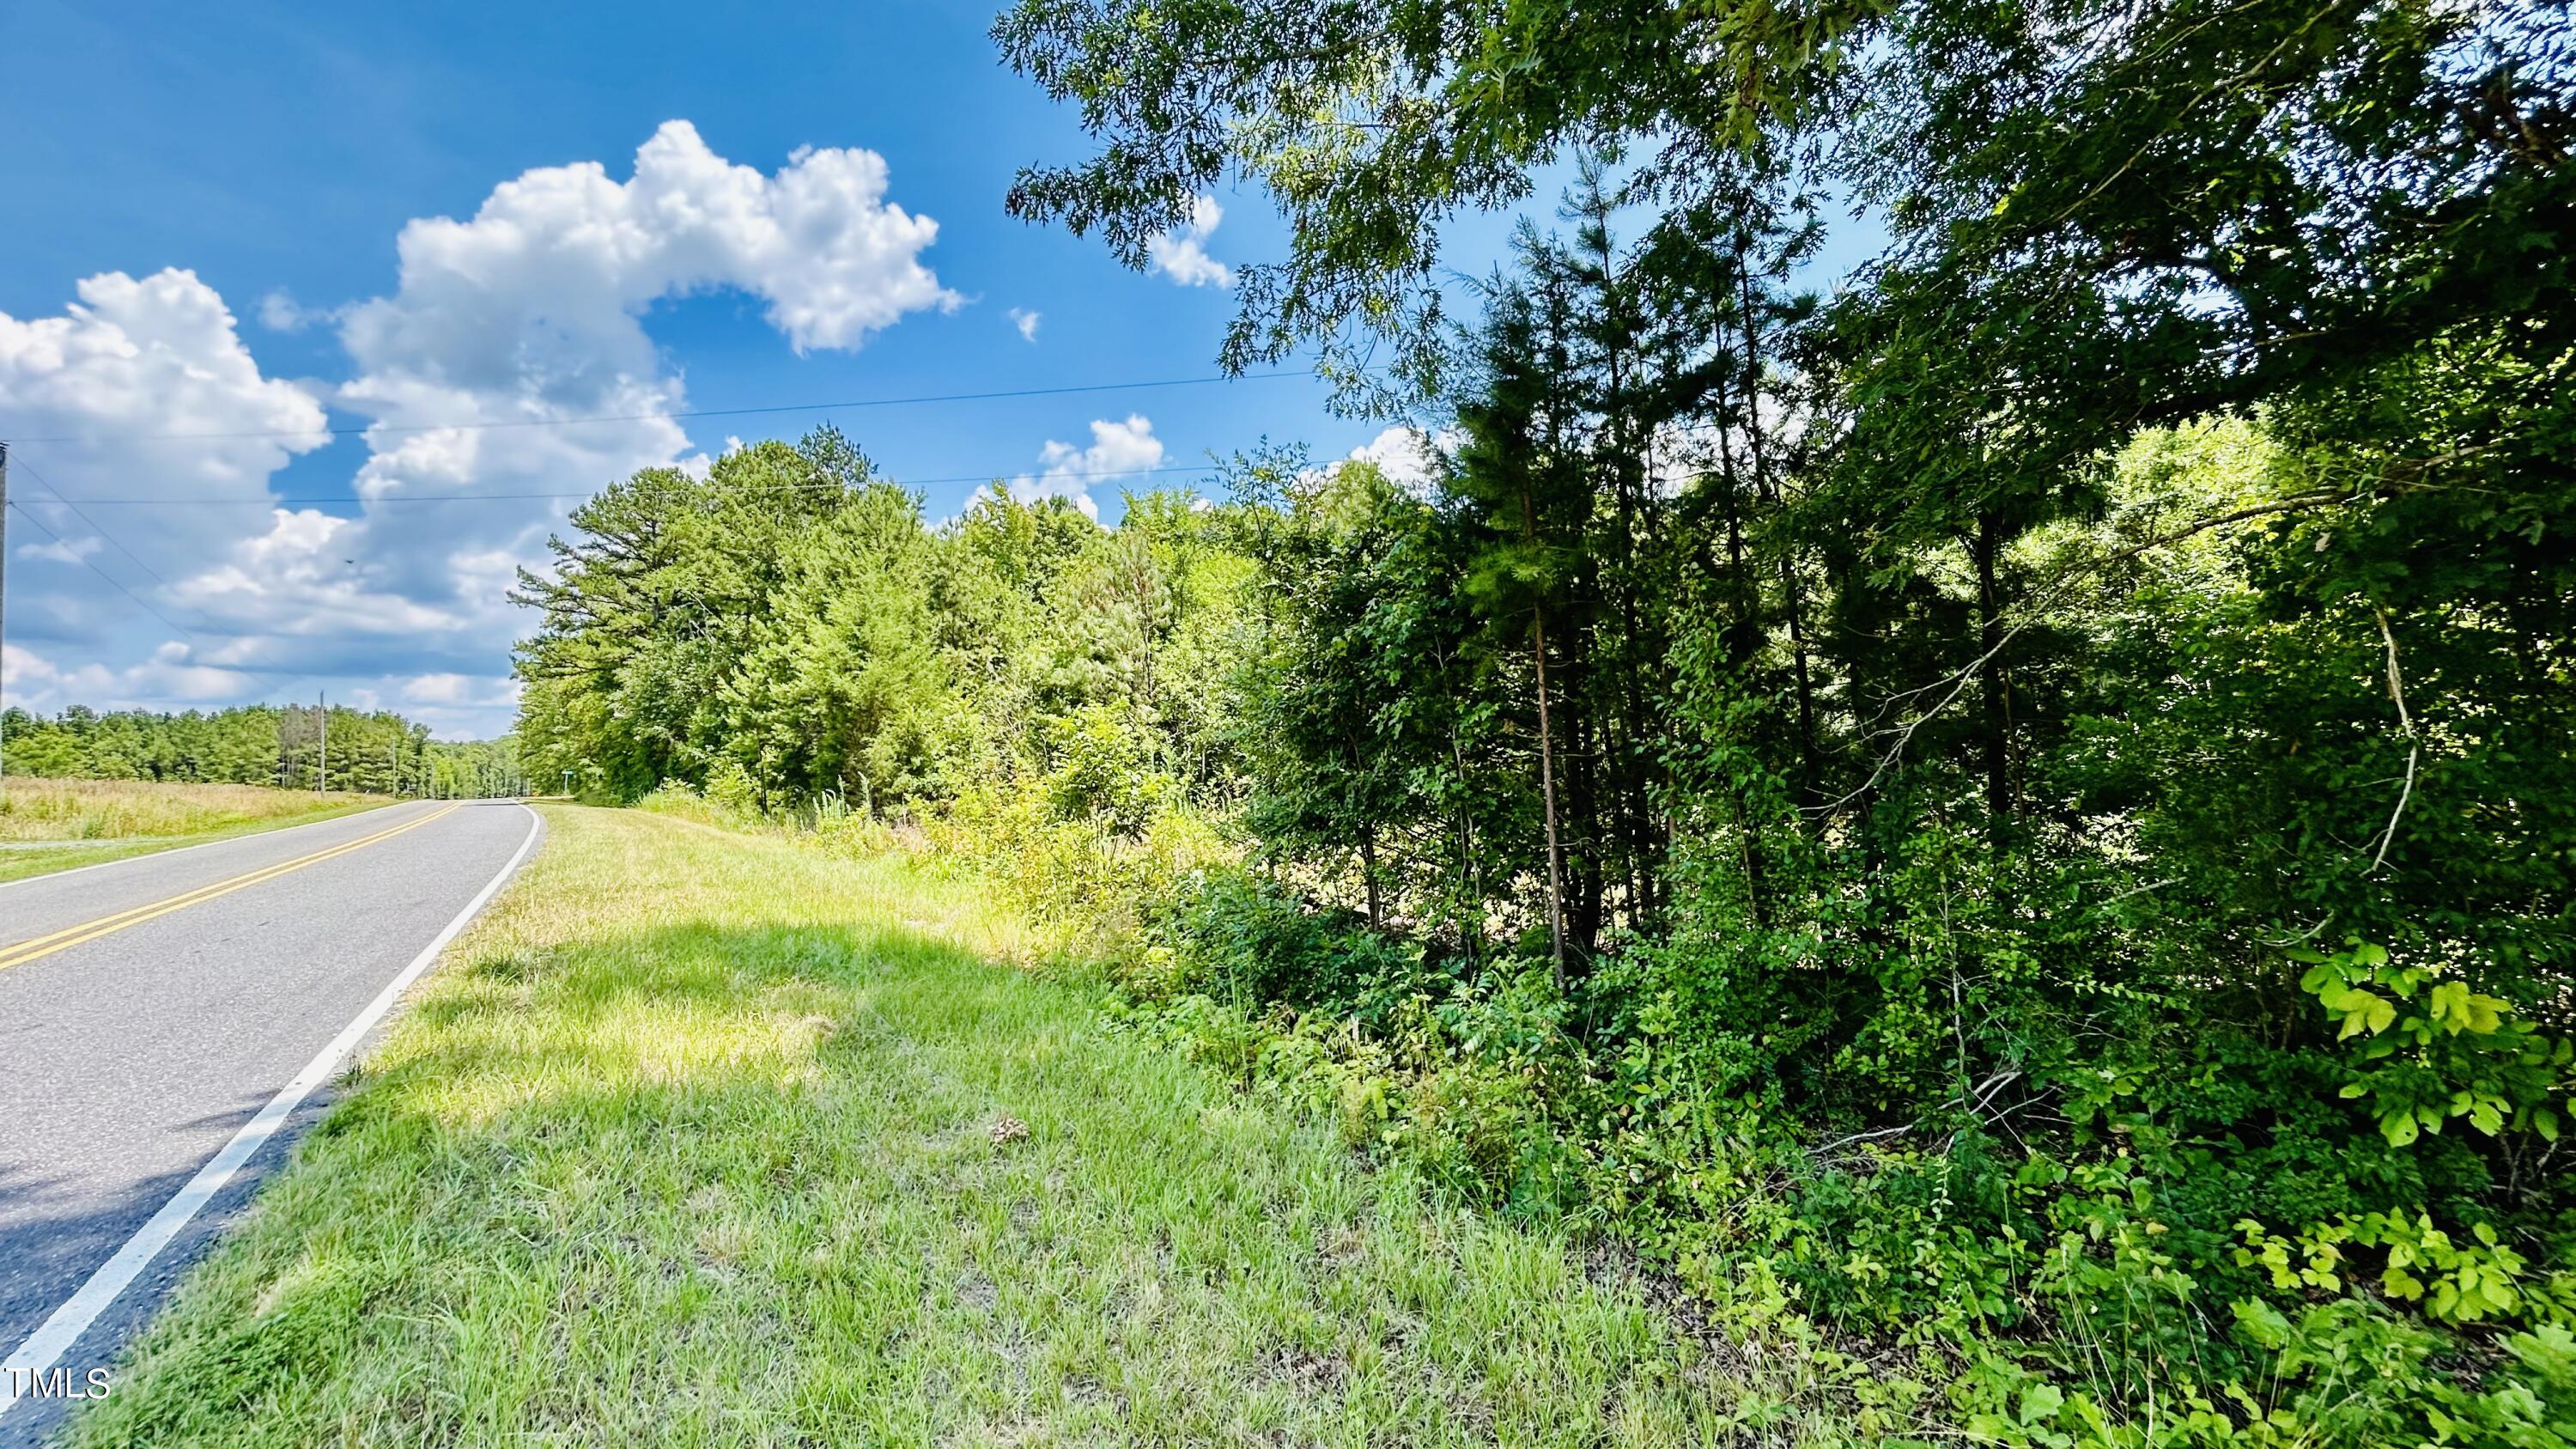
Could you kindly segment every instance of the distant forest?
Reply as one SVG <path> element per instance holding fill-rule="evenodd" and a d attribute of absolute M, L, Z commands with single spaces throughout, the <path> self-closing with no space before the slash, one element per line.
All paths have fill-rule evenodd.
<path fill-rule="evenodd" d="M 76 705 L 50 717 L 15 708 L 0 714 L 0 759 L 8 776 L 268 785 L 296 789 L 320 789 L 326 768 L 331 790 L 448 797 L 514 794 L 521 790 L 514 741 L 439 742 L 429 739 L 429 727 L 390 711 L 328 710 L 327 753 L 322 707 L 257 705 L 206 712 L 98 711 Z"/>

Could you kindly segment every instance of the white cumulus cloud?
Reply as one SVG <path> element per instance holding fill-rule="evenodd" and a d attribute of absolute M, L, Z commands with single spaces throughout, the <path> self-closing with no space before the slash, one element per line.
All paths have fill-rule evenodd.
<path fill-rule="evenodd" d="M 272 331 L 291 333 L 334 321 L 334 314 L 326 309 L 310 309 L 299 304 L 285 288 L 275 288 L 262 296 L 257 312 L 261 324 Z"/>
<path fill-rule="evenodd" d="M 403 700 L 411 705 L 450 706 L 485 706 L 515 702 L 519 692 L 519 682 L 509 679 L 494 679 L 453 672 L 435 672 L 416 676 L 401 681 L 399 691 Z"/>
<path fill-rule="evenodd" d="M 1042 316 L 1038 311 L 1012 307 L 1006 314 L 1025 342 L 1035 343 Z"/>
<path fill-rule="evenodd" d="M 1435 448 L 1454 445 L 1455 439 L 1444 437 L 1436 440 L 1415 427 L 1399 425 L 1385 428 L 1371 441 L 1352 450 L 1347 460 L 1374 463 L 1390 481 L 1406 488 L 1419 491 L 1431 481 Z"/>
<path fill-rule="evenodd" d="M 1088 425 L 1093 441 L 1086 447 L 1049 439 L 1039 453 L 1040 473 L 1023 475 L 1009 483 L 1010 496 L 1024 503 L 1048 497 L 1067 497 L 1088 516 L 1097 519 L 1099 510 L 1089 490 L 1100 481 L 1122 485 L 1145 482 L 1145 476 L 1162 465 L 1167 450 L 1153 434 L 1151 421 L 1142 414 L 1132 414 L 1123 421 L 1095 420 Z"/>
<path fill-rule="evenodd" d="M 244 680 L 232 670 L 207 666 L 194 659 L 189 645 L 169 640 L 132 665 L 118 668 L 97 662 L 63 664 L 15 644 L 0 646 L 0 685 L 11 705 L 49 714 L 78 703 L 102 710 L 227 702 L 238 696 Z"/>
<path fill-rule="evenodd" d="M 919 258 L 937 237 L 938 224 L 886 201 L 889 171 L 881 156 L 861 148 L 800 149 L 774 177 L 716 156 L 689 122 L 666 122 L 637 152 L 632 178 L 621 184 L 598 162 L 534 169 L 496 187 L 471 219 L 427 218 L 408 223 L 398 239 L 402 289 L 351 310 L 345 332 L 352 352 L 369 369 L 424 365 L 444 382 L 470 386 L 614 367 L 630 373 L 650 372 L 650 345 L 635 319 L 654 300 L 705 289 L 733 287 L 766 299 L 768 319 L 798 348 L 852 348 L 909 312 L 960 305 Z"/>
<path fill-rule="evenodd" d="M 1194 198 L 1189 222 L 1178 228 L 1147 240 L 1150 267 L 1184 286 L 1231 286 L 1232 269 L 1208 255 L 1204 245 L 1222 220 L 1223 211 L 1214 198 L 1202 195 Z"/>
<path fill-rule="evenodd" d="M 402 229 L 396 291 L 342 310 L 339 336 L 358 370 L 334 400 L 371 418 L 355 489 L 371 504 L 347 530 L 322 540 L 310 520 L 279 510 L 269 533 L 203 580 L 190 601 L 259 616 L 281 634 L 324 612 L 352 631 L 473 638 L 493 658 L 527 622 L 505 600 L 518 565 L 541 562 L 543 537 L 569 509 L 539 500 L 448 506 L 396 505 L 394 499 L 583 492 L 644 467 L 683 461 L 688 439 L 667 414 L 685 407 L 684 383 L 667 370 L 641 319 L 656 300 L 724 288 L 764 298 L 767 318 L 795 349 L 854 349 L 907 314 L 960 304 L 921 260 L 939 227 L 891 202 L 885 161 L 866 149 L 803 148 L 773 175 L 718 157 L 689 122 L 671 121 L 644 143 L 625 182 L 594 161 L 532 170 L 496 186 L 470 219 L 421 218 Z"/>
<path fill-rule="evenodd" d="M 46 560 L 74 566 L 81 565 L 101 548 L 101 540 L 94 536 L 64 538 L 59 536 L 53 540 L 20 544 L 15 553 L 21 558 Z"/>
<path fill-rule="evenodd" d="M 504 597 L 519 565 L 542 565 L 546 533 L 561 528 L 570 502 L 524 495 L 587 493 L 638 468 L 678 462 L 691 450 L 671 412 L 685 407 L 685 388 L 643 326 L 656 301 L 721 289 L 752 295 L 789 348 L 851 350 L 908 315 L 961 305 L 924 262 L 938 224 L 893 202 L 885 160 L 864 148 L 802 148 L 769 173 L 719 157 L 687 121 L 671 121 L 643 143 L 625 180 L 597 161 L 534 169 L 499 183 L 469 217 L 415 219 L 396 237 L 397 281 L 388 294 L 322 310 L 276 290 L 257 309 L 271 328 L 331 325 L 350 362 L 341 380 L 311 388 L 261 373 L 222 297 L 187 270 L 91 276 L 59 317 L 0 318 L 0 408 L 29 468 L 77 498 L 150 500 L 152 508 L 84 506 L 169 583 L 139 590 L 196 632 L 183 668 L 153 653 L 154 673 L 72 671 L 51 660 L 142 655 L 163 632 L 117 600 L 100 612 L 119 617 L 10 664 L 62 701 L 95 684 L 101 702 L 150 684 L 195 691 L 226 675 L 235 698 L 258 694 L 232 668 L 369 683 L 387 698 L 413 699 L 408 681 L 453 675 L 475 682 L 457 701 L 418 700 L 448 727 L 493 730 L 508 724 L 505 650 L 528 622 Z M 275 477 L 293 458 L 329 443 L 324 400 L 364 419 L 364 458 L 343 474 L 361 501 L 353 510 L 284 505 Z M 18 496 L 42 511 L 46 494 L 29 485 Z"/>
<path fill-rule="evenodd" d="M 119 467 L 126 491 L 262 482 L 294 456 L 325 444 L 326 415 L 316 400 L 291 382 L 262 376 L 222 298 L 192 272 L 172 267 L 140 279 L 115 271 L 80 280 L 62 316 L 21 320 L 0 312 L 0 408 L 16 437 L 66 475 L 103 462 Z"/>

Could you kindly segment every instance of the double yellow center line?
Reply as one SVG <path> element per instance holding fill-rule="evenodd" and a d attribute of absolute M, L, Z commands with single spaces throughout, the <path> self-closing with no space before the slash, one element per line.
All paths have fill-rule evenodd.
<path fill-rule="evenodd" d="M 223 896 L 385 840 L 430 823 L 462 807 L 458 804 L 449 804 L 395 826 L 354 840 L 45 935 L 0 947 L 0 970 L 9 969 L 185 908 Z"/>

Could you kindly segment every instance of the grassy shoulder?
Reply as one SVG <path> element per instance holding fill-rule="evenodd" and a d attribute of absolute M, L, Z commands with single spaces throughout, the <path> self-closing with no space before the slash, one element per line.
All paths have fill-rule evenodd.
<path fill-rule="evenodd" d="M 1740 1378 L 1622 1281 L 1585 1273 L 1564 1242 L 1437 1204 L 1399 1171 L 1363 1172 L 1327 1132 L 1289 1120 L 1148 1043 L 1103 1029 L 1099 995 L 1004 965 L 1033 944 L 965 887 L 929 880 L 894 859 L 846 860 L 790 842 L 635 812 L 551 807 L 549 846 L 468 936 L 244 1225 L 188 1281 L 72 1435 L 74 1444 L 788 1443 L 1681 1444 L 1752 1428 L 1776 1399 Z"/>
<path fill-rule="evenodd" d="M 323 794 L 250 785 L 10 778 L 0 780 L 0 882 L 337 817 L 393 803 L 390 797 L 342 792 Z"/>

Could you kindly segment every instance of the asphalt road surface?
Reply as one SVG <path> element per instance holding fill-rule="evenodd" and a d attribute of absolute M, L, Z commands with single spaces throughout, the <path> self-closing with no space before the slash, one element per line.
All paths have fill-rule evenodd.
<path fill-rule="evenodd" d="M 329 1083 L 407 985 L 537 844 L 535 813 L 512 802 L 414 802 L 317 823 L 0 885 L 0 1447 L 42 1442 L 70 1406 L 58 1389 L 87 1390 L 179 1273 L 232 1216 L 327 1100 Z"/>

